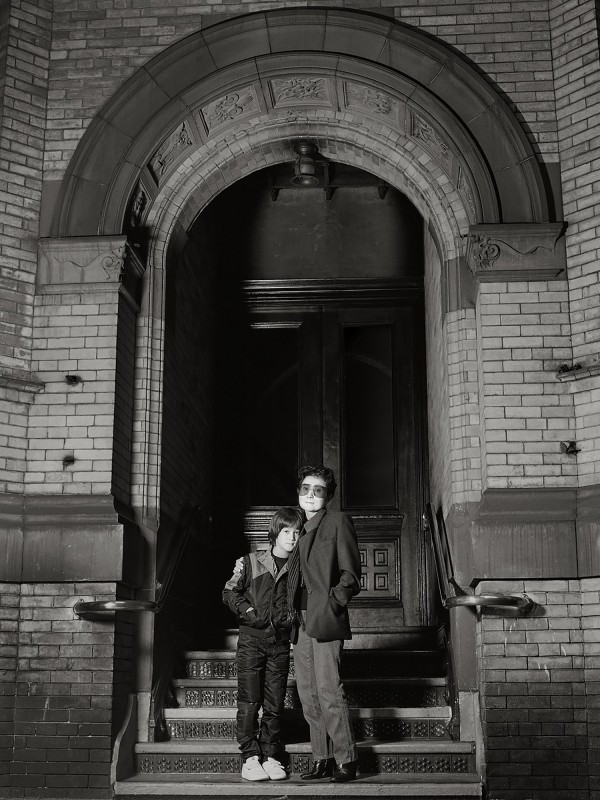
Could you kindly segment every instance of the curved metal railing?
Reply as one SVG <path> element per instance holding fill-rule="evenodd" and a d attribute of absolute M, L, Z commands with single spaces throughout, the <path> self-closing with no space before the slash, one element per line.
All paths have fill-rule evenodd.
<path fill-rule="evenodd" d="M 454 579 L 452 561 L 446 532 L 443 517 L 435 514 L 432 505 L 428 503 L 423 518 L 425 531 L 429 532 L 434 558 L 439 591 L 444 608 L 464 607 L 505 609 L 512 608 L 522 615 L 528 614 L 535 606 L 534 601 L 527 595 L 509 595 L 498 593 L 487 593 L 475 594 L 464 590 Z"/>
<path fill-rule="evenodd" d="M 73 607 L 74 613 L 79 617 L 90 615 L 107 615 L 119 611 L 137 612 L 146 611 L 153 613 L 159 613 L 164 606 L 177 570 L 191 533 L 198 522 L 203 512 L 201 507 L 194 508 L 188 521 L 184 528 L 180 538 L 167 567 L 165 580 L 160 587 L 155 601 L 136 599 L 88 601 L 79 600 Z"/>

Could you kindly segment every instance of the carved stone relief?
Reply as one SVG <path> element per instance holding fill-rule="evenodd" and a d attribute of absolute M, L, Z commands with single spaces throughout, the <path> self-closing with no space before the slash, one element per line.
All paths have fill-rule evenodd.
<path fill-rule="evenodd" d="M 411 136 L 425 146 L 426 149 L 447 167 L 450 163 L 451 159 L 451 153 L 449 145 L 434 128 L 431 124 L 417 114 L 412 113 Z"/>
<path fill-rule="evenodd" d="M 149 163 L 149 168 L 158 184 L 161 180 L 171 165 L 181 155 L 194 144 L 194 142 L 184 121 L 177 129 L 170 134 L 157 151 Z"/>
<path fill-rule="evenodd" d="M 40 239 L 40 260 L 38 282 L 39 286 L 79 284 L 117 283 L 121 281 L 125 265 L 126 243 L 125 237 L 92 237 L 80 239 Z"/>
<path fill-rule="evenodd" d="M 471 187 L 466 177 L 463 169 L 461 167 L 460 171 L 458 185 L 458 190 L 465 203 L 467 209 L 471 220 L 477 220 L 477 208 Z"/>
<path fill-rule="evenodd" d="M 369 113 L 383 115 L 388 117 L 392 116 L 397 104 L 395 100 L 389 95 L 379 90 L 360 84 L 345 82 L 345 88 L 346 106 L 349 108 L 356 108 Z"/>
<path fill-rule="evenodd" d="M 469 267 L 480 280 L 534 279 L 552 279 L 564 274 L 565 260 L 564 225 L 560 223 L 528 224 L 486 224 L 472 225 L 467 240 L 467 249 L 466 256 Z"/>
<path fill-rule="evenodd" d="M 129 228 L 134 229 L 140 227 L 144 216 L 144 213 L 148 205 L 148 195 L 142 186 L 138 184 L 132 198 L 129 214 Z"/>
<path fill-rule="evenodd" d="M 273 106 L 277 107 L 301 104 L 314 105 L 331 105 L 331 91 L 329 79 L 321 77 L 298 76 L 291 78 L 273 79 L 270 84 Z"/>
<path fill-rule="evenodd" d="M 251 113 L 259 112 L 260 108 L 255 89 L 252 85 L 241 90 L 224 95 L 201 109 L 201 116 L 207 131 L 211 131 L 221 126 Z"/>

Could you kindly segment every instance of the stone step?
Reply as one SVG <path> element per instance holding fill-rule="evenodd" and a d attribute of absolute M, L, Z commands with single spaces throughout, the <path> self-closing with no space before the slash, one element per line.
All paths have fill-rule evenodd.
<path fill-rule="evenodd" d="M 161 774 L 157 775 L 141 775 L 115 783 L 115 796 L 117 800 L 128 798 L 139 800 L 158 797 L 173 800 L 187 800 L 191 797 L 201 797 L 205 800 L 213 800 L 236 797 L 254 799 L 298 797 L 304 800 L 316 800 L 323 797 L 334 797 L 338 800 L 354 800 L 358 797 L 367 800 L 378 798 L 401 798 L 405 800 L 471 800 L 482 797 L 481 778 L 476 775 L 442 775 L 426 774 L 412 775 L 408 781 L 404 776 L 390 775 L 373 775 L 361 777 L 349 784 L 332 784 L 328 780 L 307 782 L 294 775 L 284 782 L 267 782 L 253 783 L 243 780 L 240 775 L 195 775 L 185 774 L 177 775 Z"/>
<path fill-rule="evenodd" d="M 376 738 L 380 740 L 415 738 L 424 739 L 449 739 L 448 725 L 451 717 L 450 707 L 424 708 L 349 708 L 355 739 L 360 740 Z M 209 740 L 236 739 L 236 708 L 184 708 L 182 709 L 165 709 L 164 713 L 166 726 L 171 740 L 186 740 L 205 741 Z M 284 713 L 284 726 L 286 741 L 291 742 L 307 739 L 308 729 L 300 710 L 289 710 Z"/>
<path fill-rule="evenodd" d="M 344 652 L 356 649 L 375 650 L 379 651 L 388 649 L 405 650 L 427 650 L 434 651 L 443 649 L 444 634 L 443 627 L 426 627 L 417 626 L 400 628 L 392 632 L 357 630 L 354 626 L 352 639 L 344 642 Z M 204 635 L 203 642 L 203 648 L 225 652 L 235 651 L 239 632 L 237 628 L 230 628 L 220 631 L 213 631 L 210 635 L 210 640 Z"/>
<path fill-rule="evenodd" d="M 475 745 L 470 742 L 438 741 L 398 741 L 382 742 L 375 739 L 357 743 L 359 758 L 359 774 L 365 775 L 380 774 L 411 775 L 433 774 L 440 775 L 475 774 Z M 135 767 L 139 774 L 164 774 L 179 775 L 212 773 L 237 775 L 241 769 L 241 757 L 236 743 L 224 741 L 169 741 L 171 742 L 138 743 L 135 747 Z M 292 775 L 308 771 L 312 764 L 311 748 L 308 742 L 287 745 Z"/>
<path fill-rule="evenodd" d="M 442 676 L 446 673 L 445 655 L 444 651 L 369 650 L 355 649 L 344 651 L 341 670 L 344 679 L 361 677 L 365 678 L 394 677 L 417 675 L 424 677 Z M 190 678 L 206 679 L 235 677 L 237 673 L 234 651 L 220 651 L 189 651 L 184 656 L 184 676 Z M 290 662 L 290 675 L 294 677 L 295 671 L 292 651 Z"/>
<path fill-rule="evenodd" d="M 418 708 L 442 706 L 446 704 L 446 679 L 437 677 L 421 678 L 397 677 L 399 678 L 380 678 L 376 681 L 371 678 L 350 678 L 343 681 L 349 705 L 364 707 L 411 707 Z M 175 679 L 172 683 L 178 705 L 187 708 L 210 707 L 235 707 L 237 702 L 237 680 L 229 677 L 217 679 Z M 300 709 L 300 704 L 295 685 L 295 680 L 290 677 L 284 705 L 288 709 Z"/>

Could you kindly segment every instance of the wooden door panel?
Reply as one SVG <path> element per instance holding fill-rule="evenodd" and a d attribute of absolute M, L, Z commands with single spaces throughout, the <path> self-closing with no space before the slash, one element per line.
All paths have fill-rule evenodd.
<path fill-rule="evenodd" d="M 417 396 L 420 390 L 414 350 L 419 298 L 387 306 L 380 302 L 358 305 L 329 296 L 326 303 L 280 303 L 263 302 L 251 308 L 251 330 L 261 332 L 264 343 L 282 331 L 294 330 L 294 358 L 280 361 L 297 365 L 297 398 L 285 408 L 297 407 L 297 464 L 322 463 L 333 468 L 339 486 L 329 508 L 349 512 L 355 520 L 363 569 L 363 588 L 351 605 L 354 627 L 385 630 L 425 622 L 420 606 L 423 576 L 419 513 L 423 463 Z M 249 508 L 246 531 L 251 541 L 258 545 L 275 506 L 296 501 L 294 484 L 293 495 L 281 492 L 270 503 Z M 262 415 L 263 434 L 268 437 L 269 417 Z M 258 359 L 269 359 L 268 347 L 260 347 Z M 275 384 L 278 380 L 275 369 L 266 370 Z M 280 443 L 273 435 L 271 445 L 275 454 Z M 292 483 L 290 470 L 285 483 Z"/>

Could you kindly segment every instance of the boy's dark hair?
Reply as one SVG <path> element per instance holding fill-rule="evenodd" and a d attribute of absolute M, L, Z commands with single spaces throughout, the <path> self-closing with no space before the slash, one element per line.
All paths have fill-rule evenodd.
<path fill-rule="evenodd" d="M 329 501 L 334 495 L 337 486 L 333 471 L 329 468 L 322 465 L 306 465 L 301 467 L 298 474 L 298 482 L 297 489 L 299 490 L 306 477 L 311 476 L 317 477 L 321 479 L 325 482 L 327 490 L 327 500 Z"/>
<path fill-rule="evenodd" d="M 304 524 L 304 517 L 303 513 L 300 509 L 292 507 L 282 507 L 274 513 L 269 526 L 268 536 L 270 544 L 274 545 L 279 534 L 284 527 L 292 527 L 301 530 Z"/>

